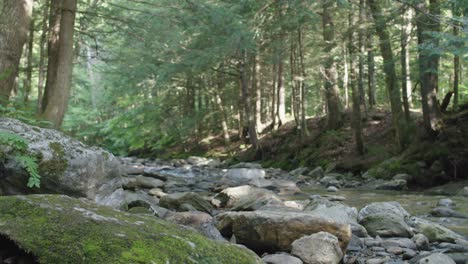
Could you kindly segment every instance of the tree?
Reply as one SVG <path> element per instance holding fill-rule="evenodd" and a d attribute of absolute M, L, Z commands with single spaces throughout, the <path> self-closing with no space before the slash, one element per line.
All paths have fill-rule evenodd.
<path fill-rule="evenodd" d="M 431 0 L 428 6 L 425 1 L 417 3 L 417 16 L 416 20 L 417 28 L 418 42 L 419 46 L 418 50 L 419 56 L 419 75 L 421 86 L 421 90 L 423 117 L 424 124 L 426 131 L 430 136 L 434 136 L 439 132 L 442 127 L 442 115 L 437 97 L 438 85 L 438 75 L 440 55 L 432 49 L 438 46 L 439 42 L 438 38 L 435 34 L 440 31 L 440 23 L 439 18 L 441 13 L 439 0 Z"/>
<path fill-rule="evenodd" d="M 400 91 L 397 85 L 397 80 L 394 57 L 392 51 L 390 34 L 389 34 L 386 23 L 386 19 L 382 14 L 382 9 L 379 3 L 375 0 L 366 0 L 369 6 L 374 20 L 376 32 L 380 40 L 379 43 L 384 65 L 385 80 L 387 92 L 389 96 L 391 108 L 393 123 L 395 130 L 395 138 L 397 143 L 400 148 L 404 147 L 403 132 L 404 120 L 402 114 L 402 107 Z"/>
<path fill-rule="evenodd" d="M 73 43 L 75 15 L 76 15 L 77 0 L 68 0 L 62 1 L 56 0 L 52 0 L 51 5 L 51 17 L 49 25 L 51 29 L 48 47 L 48 57 L 47 79 L 43 101 L 41 117 L 51 122 L 55 128 L 60 127 L 67 107 L 69 98 L 73 65 Z"/>
<path fill-rule="evenodd" d="M 27 40 L 30 29 L 32 14 L 33 0 L 6 0 L 1 3 L 2 7 L 0 15 L 0 103 L 4 103 L 1 101 L 8 101 L 11 92 L 15 84 L 15 80 L 17 76 L 20 58 L 21 58 L 23 47 Z"/>
<path fill-rule="evenodd" d="M 322 7 L 323 12 L 322 15 L 323 37 L 325 43 L 324 52 L 327 55 L 324 61 L 324 86 L 327 100 L 328 112 L 328 128 L 333 130 L 339 128 L 342 124 L 340 93 L 338 86 L 338 76 L 336 67 L 336 61 L 333 55 L 336 51 L 337 46 L 335 40 L 335 28 L 332 15 L 333 2 L 328 0 L 323 0 Z"/>
<path fill-rule="evenodd" d="M 401 78 L 402 86 L 403 104 L 406 121 L 409 122 L 410 120 L 410 110 L 411 94 L 412 86 L 410 74 L 410 51 L 411 33 L 412 9 L 408 8 L 403 15 L 403 20 L 401 32 Z"/>

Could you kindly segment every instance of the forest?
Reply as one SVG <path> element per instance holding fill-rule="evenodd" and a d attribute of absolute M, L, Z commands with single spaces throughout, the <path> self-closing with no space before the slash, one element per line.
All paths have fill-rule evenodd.
<path fill-rule="evenodd" d="M 380 264 L 386 263 L 437 264 L 468 263 L 468 76 L 468 0 L 39 0 L 0 0 L 0 263 L 159 263 Z"/>

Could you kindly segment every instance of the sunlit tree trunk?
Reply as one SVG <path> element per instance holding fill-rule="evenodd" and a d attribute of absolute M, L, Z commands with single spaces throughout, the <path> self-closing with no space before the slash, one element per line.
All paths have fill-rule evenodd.
<path fill-rule="evenodd" d="M 23 47 L 28 38 L 32 14 L 33 0 L 5 0 L 0 3 L 2 6 L 0 16 L 0 104 L 4 101 L 8 101 L 10 95 L 15 85 L 15 80 L 17 76 L 19 65 Z"/>
<path fill-rule="evenodd" d="M 458 109 L 459 101 L 459 92 L 461 69 L 460 57 L 457 53 L 454 56 L 454 85 L 453 83 L 454 99 L 453 106 L 456 111 Z M 453 29 L 453 35 L 456 37 L 460 36 L 459 35 L 459 27 L 461 27 L 461 23 L 457 21 L 461 18 L 461 13 L 454 3 L 453 12 L 454 19 L 453 24 L 454 22 Z M 460 48 L 461 45 L 457 45 L 457 48 Z"/>
<path fill-rule="evenodd" d="M 364 68 L 365 62 L 364 63 L 365 55 L 365 30 L 366 32 L 365 23 L 365 0 L 359 0 L 359 30 L 358 34 L 359 56 L 359 71 L 358 80 L 359 100 L 360 104 L 363 108 L 367 118 L 367 110 L 365 94 L 365 80 L 364 82 L 365 76 Z"/>
<path fill-rule="evenodd" d="M 401 75 L 402 87 L 403 103 L 406 121 L 410 121 L 410 113 L 411 91 L 412 87 L 410 73 L 410 51 L 411 31 L 412 9 L 408 8 L 405 12 L 403 16 L 403 23 L 401 31 Z"/>
<path fill-rule="evenodd" d="M 249 92 L 247 71 L 247 67 L 246 63 L 247 59 L 247 55 L 246 51 L 243 51 L 241 57 L 239 64 L 239 69 L 241 89 L 245 115 L 248 123 L 248 130 L 249 140 L 252 145 L 255 149 L 258 149 L 258 138 L 256 128 L 256 124 L 255 115 L 252 114 L 252 101 L 251 103 L 252 97 Z"/>
<path fill-rule="evenodd" d="M 367 74 L 368 80 L 368 89 L 367 94 L 368 92 L 369 108 L 373 109 L 372 108 L 376 105 L 376 91 L 375 70 L 375 66 L 374 43 L 374 37 L 373 33 L 369 28 L 367 31 L 367 58 L 368 76 Z M 367 21 L 370 22 L 372 18 L 371 19 L 371 14 L 369 10 L 367 13 Z"/>
<path fill-rule="evenodd" d="M 348 109 L 349 107 L 349 77 L 348 52 L 346 45 L 347 44 L 344 44 L 343 55 L 343 62 L 344 66 L 343 69 L 343 83 L 345 95 L 344 97 L 345 103 L 345 108 Z"/>

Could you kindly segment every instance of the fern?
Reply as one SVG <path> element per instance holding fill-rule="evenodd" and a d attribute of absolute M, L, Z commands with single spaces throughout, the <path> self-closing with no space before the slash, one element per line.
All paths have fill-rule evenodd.
<path fill-rule="evenodd" d="M 4 146 L 12 149 L 11 150 L 10 154 L 3 158 L 12 159 L 19 163 L 29 174 L 29 177 L 27 185 L 30 188 L 40 188 L 40 176 L 38 172 L 38 165 L 35 158 L 28 153 L 28 146 L 29 142 L 21 136 L 14 134 L 0 131 L 0 146 Z"/>

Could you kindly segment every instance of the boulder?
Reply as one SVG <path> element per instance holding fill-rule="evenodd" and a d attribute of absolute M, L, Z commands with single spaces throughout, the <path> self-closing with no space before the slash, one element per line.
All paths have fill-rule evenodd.
<path fill-rule="evenodd" d="M 310 171 L 309 168 L 305 167 L 300 167 L 294 170 L 289 172 L 290 175 L 298 177 L 298 176 L 305 175 Z"/>
<path fill-rule="evenodd" d="M 392 237 L 412 237 L 413 233 L 410 227 L 405 220 L 410 217 L 409 213 L 397 202 L 375 202 L 377 203 L 372 203 L 364 207 L 359 213 L 358 218 L 358 222 L 365 227 L 369 234 L 373 236 Z"/>
<path fill-rule="evenodd" d="M 428 238 L 423 234 L 417 234 L 413 236 L 412 240 L 415 244 L 418 250 L 428 250 L 430 245 L 429 242 Z"/>
<path fill-rule="evenodd" d="M 264 185 L 263 182 L 265 179 L 266 174 L 263 169 L 251 168 L 236 168 L 232 169 L 229 169 L 223 179 L 221 180 L 231 186 L 250 185 L 260 187 Z"/>
<path fill-rule="evenodd" d="M 203 235 L 208 238 L 219 241 L 226 241 L 219 232 L 214 225 L 214 219 L 209 215 L 205 213 L 201 212 L 177 212 L 175 213 L 170 213 L 165 216 L 164 219 L 172 223 L 176 223 L 177 224 L 191 227 L 195 229 Z"/>
<path fill-rule="evenodd" d="M 279 253 L 277 254 L 273 254 L 264 256 L 262 259 L 263 260 L 265 264 L 303 264 L 303 263 L 300 259 L 285 253 Z"/>
<path fill-rule="evenodd" d="M 430 242 L 447 242 L 451 243 L 463 238 L 462 236 L 436 223 L 416 217 L 412 217 L 408 222 L 411 226 L 415 228 L 416 232 L 424 234 L 428 238 Z"/>
<path fill-rule="evenodd" d="M 464 187 L 461 191 L 460 189 L 460 192 L 457 194 L 463 196 L 468 197 L 468 186 Z"/>
<path fill-rule="evenodd" d="M 455 206 L 455 202 L 452 199 L 448 198 L 443 198 L 438 201 L 437 206 L 450 207 L 451 207 Z"/>
<path fill-rule="evenodd" d="M 252 169 L 262 169 L 262 165 L 257 163 L 241 162 L 234 165 L 230 166 L 231 169 L 243 168 Z"/>
<path fill-rule="evenodd" d="M 344 255 L 339 245 L 339 241 L 334 235 L 324 232 L 319 232 L 309 236 L 305 236 L 297 240 L 292 243 L 292 247 L 291 254 L 292 254 L 298 257 L 306 264 L 339 264 Z"/>
<path fill-rule="evenodd" d="M 432 209 L 430 213 L 432 216 L 439 217 L 445 217 L 464 218 L 468 218 L 468 215 L 457 212 L 454 210 L 448 207 L 437 207 L 433 209 Z"/>
<path fill-rule="evenodd" d="M 227 243 L 221 243 L 208 239 L 197 233 L 152 216 L 128 214 L 105 206 L 99 206 L 89 200 L 72 198 L 59 195 L 31 195 L 29 196 L 18 196 L 0 197 L 0 237 L 13 242 L 20 248 L 34 256 L 39 263 L 215 263 L 261 263 L 260 259 L 250 251 Z"/>
<path fill-rule="evenodd" d="M 377 184 L 375 187 L 377 190 L 406 190 L 407 188 L 407 181 L 403 179 L 394 179 L 390 181 L 386 181 L 382 183 Z"/>
<path fill-rule="evenodd" d="M 423 258 L 416 262 L 416 264 L 456 264 L 454 260 L 448 256 L 444 254 L 440 253 L 435 253 Z"/>
<path fill-rule="evenodd" d="M 170 209 L 175 210 L 186 211 L 188 207 L 183 205 L 189 205 L 195 209 L 202 212 L 211 213 L 214 209 L 212 205 L 202 197 L 196 193 L 190 192 L 185 192 L 181 193 L 175 193 L 166 195 L 161 197 L 160 202 L 160 206 Z"/>
<path fill-rule="evenodd" d="M 336 222 L 332 220 L 300 212 L 295 212 L 289 211 L 285 212 L 279 211 L 256 211 L 252 212 L 228 212 L 217 215 L 218 224 L 218 228 L 223 236 L 228 237 L 235 236 L 238 243 L 245 245 L 250 248 L 258 251 L 275 252 L 278 250 L 290 250 L 292 242 L 303 236 L 323 231 L 333 234 L 338 238 L 341 249 L 345 250 L 351 238 L 351 230 L 349 225 Z"/>
<path fill-rule="evenodd" d="M 242 211 L 247 211 L 256 210 L 262 206 L 272 201 L 277 203 L 281 203 L 281 199 L 277 196 L 271 191 L 260 188 L 254 187 L 247 185 L 235 187 L 225 189 L 215 196 L 215 199 L 217 199 L 221 202 L 219 207 L 226 208 L 233 208 L 233 210 Z"/>
<path fill-rule="evenodd" d="M 39 170 L 41 177 L 41 189 L 31 189 L 26 186 L 29 176 L 29 174 L 22 168 L 18 162 L 12 161 L 5 164 L 5 171 L 0 179 L 0 194 L 6 195 L 34 193 L 60 193 L 86 197 L 91 199 L 95 198 L 101 185 L 111 180 L 124 174 L 124 170 L 119 159 L 110 153 L 102 149 L 93 147 L 89 147 L 55 130 L 36 127 L 25 124 L 17 120 L 8 118 L 0 118 L 0 131 L 15 134 L 24 138 L 29 142 L 28 147 L 31 154 L 36 156 L 38 160 Z M 9 150 L 1 150 L 6 152 L 7 155 Z"/>
<path fill-rule="evenodd" d="M 342 203 L 338 202 L 333 202 L 323 198 L 315 198 L 304 208 L 304 212 L 317 216 L 324 218 L 330 219 L 337 222 L 344 224 L 348 224 L 351 226 L 352 232 L 360 237 L 365 237 L 368 235 L 366 229 L 357 222 L 357 218 L 358 212 L 355 207 L 350 207 Z"/>
<path fill-rule="evenodd" d="M 325 173 L 322 167 L 318 167 L 309 172 L 307 176 L 308 176 L 314 179 L 320 179 L 324 177 L 325 175 Z"/>

